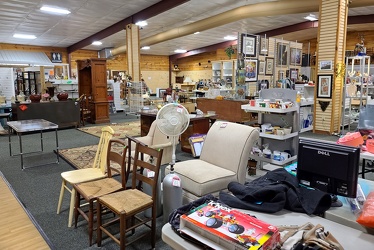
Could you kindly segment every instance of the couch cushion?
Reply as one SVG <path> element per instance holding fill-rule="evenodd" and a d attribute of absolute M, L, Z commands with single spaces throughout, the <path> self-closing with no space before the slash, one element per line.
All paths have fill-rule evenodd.
<path fill-rule="evenodd" d="M 198 159 L 190 160 L 189 161 L 179 162 L 175 164 L 174 169 L 177 174 L 181 179 L 181 184 L 183 189 L 196 195 L 197 196 L 201 196 L 221 190 L 226 189 L 228 184 L 232 181 L 237 181 L 237 177 L 235 172 L 228 170 Z M 170 165 L 166 169 L 166 173 L 170 173 Z"/>

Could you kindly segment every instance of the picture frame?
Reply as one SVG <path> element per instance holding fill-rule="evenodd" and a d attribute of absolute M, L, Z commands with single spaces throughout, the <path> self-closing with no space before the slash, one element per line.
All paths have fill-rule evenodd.
<path fill-rule="evenodd" d="M 248 82 L 256 82 L 258 78 L 258 60 L 256 59 L 248 59 L 246 60 L 245 61 L 245 71 L 246 69 L 245 76 L 245 81 Z"/>
<path fill-rule="evenodd" d="M 289 44 L 279 42 L 278 44 L 277 42 L 277 58 L 276 63 L 277 67 L 282 66 L 286 66 L 286 68 L 289 64 Z"/>
<path fill-rule="evenodd" d="M 321 70 L 325 70 L 328 71 L 332 70 L 332 61 L 330 60 L 326 61 L 320 61 L 319 69 Z"/>
<path fill-rule="evenodd" d="M 332 74 L 330 75 L 318 75 L 317 92 L 317 98 L 331 98 L 332 87 L 333 81 L 333 76 Z"/>
<path fill-rule="evenodd" d="M 274 58 L 267 57 L 265 60 L 265 75 L 273 75 L 274 73 Z"/>
<path fill-rule="evenodd" d="M 260 43 L 259 54 L 265 56 L 269 55 L 268 54 L 268 39 L 265 37 L 260 37 Z"/>
<path fill-rule="evenodd" d="M 302 50 L 297 48 L 291 48 L 290 51 L 290 65 L 297 65 L 297 66 L 301 65 L 302 57 Z"/>
<path fill-rule="evenodd" d="M 241 51 L 244 55 L 244 57 L 256 57 L 257 53 L 256 48 L 257 50 L 257 36 L 253 35 L 245 34 L 241 34 Z"/>
<path fill-rule="evenodd" d="M 283 70 L 279 70 L 278 73 L 278 80 L 281 80 L 285 78 L 285 71 Z"/>
<path fill-rule="evenodd" d="M 264 75 L 265 73 L 265 68 L 266 64 L 265 66 L 265 61 L 261 61 L 260 60 L 259 65 L 258 69 L 259 67 L 258 74 L 259 75 Z"/>
<path fill-rule="evenodd" d="M 293 68 L 291 68 L 290 71 L 290 77 L 289 75 L 290 79 L 292 79 L 293 81 L 297 81 L 299 72 L 299 69 Z"/>

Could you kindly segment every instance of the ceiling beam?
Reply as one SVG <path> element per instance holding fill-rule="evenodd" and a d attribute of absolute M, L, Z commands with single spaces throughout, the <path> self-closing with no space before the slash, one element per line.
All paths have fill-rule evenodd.
<path fill-rule="evenodd" d="M 93 41 L 97 41 L 114 34 L 124 29 L 125 29 L 126 25 L 132 23 L 136 23 L 137 21 L 146 20 L 169 10 L 187 2 L 191 0 L 163 0 L 130 16 L 88 37 L 72 45 L 67 48 L 68 53 L 71 53 L 84 47 L 90 45 Z"/>

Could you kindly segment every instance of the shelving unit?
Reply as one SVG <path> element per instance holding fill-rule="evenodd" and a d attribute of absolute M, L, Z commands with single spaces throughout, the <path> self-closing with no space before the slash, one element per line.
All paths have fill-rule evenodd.
<path fill-rule="evenodd" d="M 268 134 L 261 132 L 259 142 L 260 146 L 268 144 L 271 151 L 277 150 L 282 152 L 287 151 L 291 152 L 291 157 L 281 161 L 273 159 L 273 155 L 270 159 L 252 154 L 249 157 L 259 162 L 263 169 L 267 169 L 265 163 L 282 167 L 296 160 L 297 158 L 297 149 L 299 133 L 299 114 L 298 116 L 299 107 L 295 106 L 285 109 L 269 108 L 255 107 L 247 104 L 240 107 L 247 112 L 258 112 L 258 121 L 260 124 L 269 123 L 273 126 L 278 126 L 283 127 L 287 126 L 292 126 L 292 131 L 290 134 L 279 136 L 281 135 Z M 260 98 L 265 99 L 278 99 L 289 100 L 295 103 L 297 91 L 288 89 L 265 89 L 260 92 Z"/>
<path fill-rule="evenodd" d="M 128 113 L 137 115 L 143 108 L 145 104 L 145 99 L 146 91 L 142 82 L 131 82 L 131 88 L 129 88 L 128 98 L 128 102 L 129 108 Z"/>
<path fill-rule="evenodd" d="M 213 61 L 212 64 L 212 81 L 215 82 L 219 82 L 221 79 L 226 81 L 227 85 L 233 87 L 234 87 L 235 83 L 236 62 L 236 60 L 224 60 L 220 61 Z"/>
<path fill-rule="evenodd" d="M 78 84 L 77 80 L 55 80 L 57 81 L 52 84 L 56 87 L 55 94 L 56 95 L 58 94 L 56 93 L 63 91 L 68 93 L 69 95 L 68 99 L 74 99 L 79 98 Z"/>
<path fill-rule="evenodd" d="M 123 111 L 124 109 L 123 101 L 120 96 L 121 92 L 121 83 L 118 81 L 114 82 L 114 80 L 108 80 L 107 85 L 108 86 L 107 89 L 108 95 L 113 97 L 113 104 L 115 108 L 115 111 Z"/>
<path fill-rule="evenodd" d="M 347 131 L 351 131 L 351 125 L 358 122 L 359 112 L 362 106 L 365 106 L 367 101 L 368 95 L 372 92 L 374 88 L 373 83 L 370 76 L 370 56 L 356 56 L 352 57 L 346 57 L 346 69 L 344 89 L 344 95 L 342 109 L 342 117 L 341 122 L 342 134 L 347 126 Z"/>
<path fill-rule="evenodd" d="M 300 130 L 299 132 L 301 133 L 313 130 L 313 126 L 314 116 L 313 112 L 314 108 L 313 109 L 314 101 L 314 91 L 315 87 L 314 85 L 302 84 L 296 84 L 295 89 L 295 90 L 300 92 L 302 96 L 305 100 L 300 101 L 300 108 L 299 112 L 300 116 L 300 125 L 299 123 Z"/>

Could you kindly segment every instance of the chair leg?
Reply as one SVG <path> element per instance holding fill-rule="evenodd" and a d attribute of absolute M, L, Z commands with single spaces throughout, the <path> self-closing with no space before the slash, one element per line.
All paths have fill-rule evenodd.
<path fill-rule="evenodd" d="M 125 250 L 126 244 L 126 239 L 125 241 L 126 235 L 125 237 L 126 233 L 126 216 L 122 214 L 120 216 L 120 239 L 119 237 L 120 243 L 120 250 Z"/>
<path fill-rule="evenodd" d="M 151 229 L 151 243 L 152 249 L 155 249 L 156 239 L 156 205 L 155 207 L 156 202 L 154 200 L 154 204 L 152 208 L 152 220 L 151 224 L 152 222 Z"/>
<path fill-rule="evenodd" d="M 75 203 L 76 190 L 73 188 L 72 187 L 71 193 L 70 206 L 69 210 L 68 227 L 71 227 L 72 225 L 74 211 Z"/>
<path fill-rule="evenodd" d="M 102 224 L 101 211 L 102 207 L 100 203 L 98 201 L 97 204 L 97 240 L 96 238 L 97 242 L 97 246 L 100 247 L 101 247 L 102 236 L 102 232 L 101 228 Z"/>
<path fill-rule="evenodd" d="M 57 210 L 57 214 L 59 214 L 61 209 L 62 202 L 64 195 L 65 187 L 66 183 L 64 179 L 63 178 L 62 183 L 60 193 L 58 204 Z"/>
<path fill-rule="evenodd" d="M 92 244 L 93 232 L 93 226 L 94 222 L 93 224 L 94 217 L 93 204 L 93 200 L 90 200 L 89 203 L 88 220 L 89 236 L 89 246 L 93 245 Z"/>
<path fill-rule="evenodd" d="M 80 193 L 78 192 L 76 192 L 75 202 L 74 213 L 74 222 L 75 228 L 77 228 L 77 224 L 79 215 L 79 211 L 78 210 L 80 207 Z"/>

